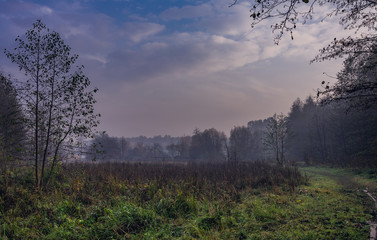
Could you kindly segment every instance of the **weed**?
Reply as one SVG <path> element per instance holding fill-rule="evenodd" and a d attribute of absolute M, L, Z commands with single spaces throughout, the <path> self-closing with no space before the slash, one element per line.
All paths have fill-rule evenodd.
<path fill-rule="evenodd" d="M 101 163 L 97 164 L 66 164 L 59 167 L 45 192 L 35 191 L 33 185 L 28 183 L 29 173 L 27 169 L 21 170 L 8 179 L 6 185 L 0 185 L 0 236 L 4 239 L 329 239 L 367 239 L 369 227 L 367 223 L 372 217 L 369 208 L 370 200 L 352 187 L 367 184 L 372 189 L 377 189 L 375 180 L 368 177 L 371 173 L 361 173 L 355 176 L 353 172 L 336 169 L 327 170 L 318 168 L 304 169 L 307 175 L 303 174 L 296 168 L 283 168 L 263 163 L 241 163 L 237 165 L 191 164 L 186 165 L 162 164 Z M 351 185 L 340 181 L 344 177 L 350 178 L 354 176 Z"/>

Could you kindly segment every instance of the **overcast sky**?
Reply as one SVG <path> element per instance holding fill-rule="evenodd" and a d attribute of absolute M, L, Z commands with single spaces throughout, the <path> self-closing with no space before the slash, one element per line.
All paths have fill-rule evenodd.
<path fill-rule="evenodd" d="M 38 0 L 23 1 L 11 0 L 0 0 L 0 48 L 13 49 L 15 36 L 24 34 L 36 19 L 41 19 L 51 29 L 57 31 L 80 57 L 78 61 L 85 66 L 85 73 L 100 90 L 97 95 L 98 103 L 95 110 L 102 114 L 100 130 L 105 130 L 112 136 L 149 136 L 169 134 L 173 136 L 190 135 L 196 127 L 202 130 L 213 127 L 228 134 L 233 126 L 246 125 L 248 121 L 262 119 L 281 112 L 287 113 L 293 101 L 298 97 L 303 99 L 310 94 L 314 95 L 322 80 L 330 80 L 322 74 L 335 75 L 340 68 L 340 61 L 309 64 L 320 48 L 328 44 L 335 37 L 342 33 L 341 28 L 335 20 L 327 19 L 322 22 L 316 18 L 304 26 L 299 25 L 293 42 L 288 35 L 280 41 L 279 46 L 274 45 L 273 36 L 269 27 L 270 23 L 265 23 L 254 29 L 250 29 L 249 6 L 248 1 L 240 1 L 238 5 L 229 8 L 230 0 L 78 0 L 60 1 Z M 13 65 L 1 51 L 0 56 L 0 70 L 19 77 L 17 66 Z"/>

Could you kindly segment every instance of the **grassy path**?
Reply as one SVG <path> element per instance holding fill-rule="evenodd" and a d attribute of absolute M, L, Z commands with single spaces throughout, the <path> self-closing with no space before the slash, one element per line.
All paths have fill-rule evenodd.
<path fill-rule="evenodd" d="M 355 173 L 354 173 L 347 169 L 327 168 L 311 167 L 307 167 L 309 168 L 302 168 L 302 170 L 313 177 L 316 177 L 316 175 L 320 175 L 323 176 L 328 177 L 335 180 L 336 182 L 344 187 L 344 189 L 352 190 L 356 190 L 364 187 L 363 186 L 360 182 L 357 181 Z"/>
<path fill-rule="evenodd" d="M 346 169 L 319 168 L 303 168 L 302 170 L 308 174 L 312 177 L 317 178 L 321 176 L 334 180 L 340 187 L 340 192 L 348 193 L 352 195 L 354 193 L 356 197 L 360 198 L 364 203 L 366 207 L 370 210 L 371 216 L 367 213 L 367 217 L 371 219 L 367 222 L 370 224 L 370 232 L 369 239 L 375 240 L 377 236 L 377 223 L 376 219 L 377 201 L 376 195 L 377 189 L 377 180 L 375 171 L 356 172 Z M 359 192 L 364 192 L 368 196 L 370 200 L 365 199 Z"/>

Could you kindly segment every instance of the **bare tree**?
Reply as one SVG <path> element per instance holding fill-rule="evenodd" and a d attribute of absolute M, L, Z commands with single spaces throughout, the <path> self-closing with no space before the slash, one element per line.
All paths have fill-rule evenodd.
<path fill-rule="evenodd" d="M 270 118 L 265 135 L 264 142 L 266 149 L 270 151 L 274 156 L 278 164 L 284 165 L 286 161 L 285 157 L 285 153 L 287 149 L 286 145 L 287 141 L 288 133 L 288 120 L 286 116 L 282 114 L 275 114 Z"/>
<path fill-rule="evenodd" d="M 360 37 L 354 36 L 350 36 L 340 39 L 334 39 L 332 43 L 321 50 L 319 55 L 314 59 L 319 61 L 322 60 L 340 57 L 347 55 L 356 51 L 369 51 L 371 46 L 376 42 L 377 35 L 376 33 L 377 1 L 373 0 L 264 0 L 250 0 L 251 7 L 250 12 L 250 16 L 252 20 L 251 26 L 253 27 L 264 21 L 271 19 L 274 23 L 270 26 L 275 34 L 275 43 L 278 44 L 284 33 L 289 33 L 293 40 L 293 32 L 297 30 L 297 25 L 300 23 L 304 24 L 308 21 L 312 19 L 316 9 L 321 6 L 328 6 L 328 13 L 322 18 L 327 18 L 336 16 L 340 17 L 340 24 L 346 29 L 352 29 L 356 31 L 361 31 L 366 32 Z M 234 0 L 231 6 L 237 4 L 238 0 Z"/>
<path fill-rule="evenodd" d="M 24 36 L 15 38 L 18 45 L 13 51 L 5 50 L 5 53 L 10 60 L 18 65 L 28 78 L 26 82 L 20 87 L 23 101 L 25 115 L 28 120 L 29 128 L 34 134 L 33 140 L 35 175 L 36 185 L 45 188 L 59 158 L 59 154 L 64 144 L 71 144 L 75 142 L 75 137 L 89 137 L 93 136 L 93 130 L 98 124 L 97 116 L 94 112 L 94 94 L 98 89 L 89 90 L 90 80 L 82 73 L 83 66 L 72 68 L 79 55 L 71 54 L 71 49 L 63 40 L 57 32 L 50 30 L 38 19 L 33 25 L 32 29 L 28 30 Z M 46 166 L 51 167 L 47 176 L 46 172 Z"/>

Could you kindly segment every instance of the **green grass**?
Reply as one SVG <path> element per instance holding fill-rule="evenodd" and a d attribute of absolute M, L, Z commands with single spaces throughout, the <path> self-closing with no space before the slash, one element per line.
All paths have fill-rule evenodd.
<path fill-rule="evenodd" d="M 301 172 L 307 175 L 309 180 L 296 172 L 275 169 L 266 165 L 248 166 L 248 171 L 256 173 L 249 175 L 237 168 L 230 171 L 238 171 L 240 178 L 234 177 L 234 172 L 223 172 L 225 177 L 221 179 L 218 175 L 200 174 L 207 171 L 205 166 L 187 168 L 123 165 L 128 171 L 117 165 L 105 165 L 97 164 L 90 167 L 81 165 L 63 166 L 54 177 L 54 181 L 47 192 L 34 191 L 28 170 L 15 176 L 0 188 L 0 236 L 4 239 L 235 239 L 368 239 L 369 233 L 368 221 L 372 219 L 372 200 L 361 190 L 367 186 L 373 191 L 377 188 L 376 175 L 370 172 L 327 168 L 301 168 Z M 210 168 L 219 174 L 222 170 Z M 263 173 L 272 175 L 263 177 Z"/>

